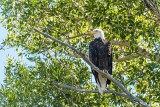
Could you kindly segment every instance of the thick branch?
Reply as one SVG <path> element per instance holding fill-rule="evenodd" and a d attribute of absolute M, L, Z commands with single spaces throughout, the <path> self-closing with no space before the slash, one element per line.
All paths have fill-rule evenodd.
<path fill-rule="evenodd" d="M 82 92 L 89 93 L 99 93 L 99 91 L 97 90 L 89 90 L 78 88 L 64 84 L 61 84 L 57 82 L 53 81 L 52 83 L 59 86 L 63 88 L 67 88 L 68 89 Z M 104 93 L 111 93 L 122 97 L 129 98 L 127 95 L 116 92 L 117 91 L 107 89 L 107 90 L 104 91 Z"/>
<path fill-rule="evenodd" d="M 50 39 L 59 43 L 68 47 L 74 51 L 81 56 L 86 63 L 92 67 L 92 69 L 96 70 L 99 74 L 100 73 L 110 80 L 114 83 L 125 93 L 126 93 L 127 96 L 132 100 L 134 100 L 140 104 L 144 107 L 150 107 L 147 103 L 140 99 L 132 95 L 120 82 L 111 77 L 111 76 L 108 72 L 106 73 L 101 70 L 92 63 L 85 55 L 76 49 L 72 46 L 61 41 L 47 34 L 42 32 L 35 28 L 34 29 L 35 31 L 45 36 L 45 37 L 50 38 Z"/>

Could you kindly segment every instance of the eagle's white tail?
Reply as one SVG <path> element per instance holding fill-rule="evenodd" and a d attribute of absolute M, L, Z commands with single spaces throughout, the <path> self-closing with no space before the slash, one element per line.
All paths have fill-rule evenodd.
<path fill-rule="evenodd" d="M 105 91 L 106 85 L 107 78 L 103 77 L 99 72 L 98 76 L 100 83 L 97 83 L 98 89 L 101 95 L 103 95 L 103 94 L 104 89 Z"/>
<path fill-rule="evenodd" d="M 100 86 L 99 81 L 97 84 L 98 90 L 101 95 L 103 95 L 103 91 L 101 87 Z"/>

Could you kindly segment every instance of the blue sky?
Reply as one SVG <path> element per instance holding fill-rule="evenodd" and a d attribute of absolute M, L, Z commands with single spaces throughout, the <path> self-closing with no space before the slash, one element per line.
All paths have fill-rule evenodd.
<path fill-rule="evenodd" d="M 18 56 L 15 50 L 16 49 L 10 48 L 4 50 L 0 50 L 0 84 L 4 84 L 3 83 L 3 79 L 5 78 L 5 73 L 4 75 L 5 71 L 4 66 L 6 65 L 7 57 L 7 56 L 11 56 L 17 58 L 18 58 Z M 7 35 L 7 30 L 3 27 L 1 21 L 0 24 L 0 44 L 3 42 Z M 2 17 L 0 13 L 0 19 Z M 0 11 L 1 13 L 1 8 Z M 0 86 L 1 88 L 1 85 Z"/>
<path fill-rule="evenodd" d="M 9 56 L 14 57 L 14 59 L 17 59 L 24 62 L 25 64 L 30 65 L 35 65 L 33 64 L 35 63 L 31 62 L 24 57 L 18 57 L 18 55 L 15 48 L 10 48 L 6 47 L 5 50 L 0 50 L 0 84 L 4 84 L 3 83 L 3 81 L 5 77 L 5 71 L 4 67 L 6 64 L 8 55 Z M 0 46 L 1 44 L 7 36 L 7 30 L 3 27 L 1 21 L 0 24 Z M 22 49 L 18 48 L 19 51 L 22 51 L 20 50 Z M 1 15 L 0 13 L 0 17 L 1 19 Z M 1 85 L 0 86 L 1 88 Z"/>
<path fill-rule="evenodd" d="M 5 76 L 4 73 L 4 67 L 6 59 L 7 59 L 6 56 L 9 52 L 7 52 L 4 50 L 0 50 L 0 84 L 3 83 L 3 80 Z M 6 36 L 7 35 L 7 31 L 3 28 L 1 22 L 0 25 L 0 43 L 2 43 L 2 42 Z"/>
<path fill-rule="evenodd" d="M 2 50 L 0 50 L 0 84 L 4 83 L 3 82 L 4 77 L 5 79 L 4 71 L 5 73 L 4 67 L 6 63 L 8 54 L 10 56 L 16 57 L 14 58 L 18 57 L 17 53 L 16 53 L 15 49 L 11 48 L 8 49 Z M 0 45 L 6 37 L 7 35 L 7 30 L 3 27 L 2 26 L 1 22 L 0 25 Z M 1 14 L 0 16 L 1 18 Z M 0 86 L 1 88 L 1 84 Z"/>

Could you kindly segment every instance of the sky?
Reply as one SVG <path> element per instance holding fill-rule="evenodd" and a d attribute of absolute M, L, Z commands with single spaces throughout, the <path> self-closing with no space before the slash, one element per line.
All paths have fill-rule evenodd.
<path fill-rule="evenodd" d="M 0 84 L 4 84 L 3 83 L 3 81 L 5 77 L 5 71 L 4 66 L 6 65 L 7 57 L 7 56 L 11 56 L 15 58 L 18 58 L 18 54 L 16 52 L 14 48 L 8 48 L 4 50 L 0 50 Z M 3 27 L 1 21 L 0 24 L 0 46 L 2 42 L 3 42 L 7 35 L 7 30 Z M 0 19 L 2 17 L 0 12 Z M 1 13 L 1 8 L 0 11 Z M 1 88 L 1 85 L 0 86 Z"/>
<path fill-rule="evenodd" d="M 5 73 L 4 75 L 5 71 L 4 67 L 6 64 L 8 54 L 10 56 L 16 57 L 15 58 L 19 56 L 17 54 L 15 50 L 16 49 L 10 48 L 4 50 L 0 50 L 0 84 L 4 84 L 3 83 L 3 81 L 5 77 Z M 7 35 L 7 30 L 3 27 L 1 21 L 0 24 L 0 46 L 2 42 L 3 42 Z M 0 13 L 0 17 L 1 19 L 1 15 Z M 0 86 L 1 88 L 1 85 Z"/>
<path fill-rule="evenodd" d="M 16 48 L 13 48 L 5 47 L 5 50 L 0 50 L 0 84 L 2 84 L 4 84 L 3 79 L 4 81 L 5 75 L 5 69 L 4 68 L 7 62 L 7 58 L 8 56 L 13 57 L 14 57 L 14 59 L 18 60 L 19 58 L 19 60 L 24 62 L 25 64 L 30 65 L 35 65 L 33 64 L 35 63 L 31 62 L 24 57 L 18 57 L 18 55 L 16 51 Z M 8 33 L 6 29 L 5 28 L 4 26 L 3 28 L 1 21 L 0 24 L 0 46 L 4 40 L 7 36 L 7 32 Z M 17 49 L 20 51 L 23 49 L 19 48 Z M 1 19 L 1 15 L 0 13 L 0 17 Z M 0 86 L 1 89 L 1 85 Z"/>
<path fill-rule="evenodd" d="M 0 50 L 0 84 L 4 83 L 3 82 L 4 76 L 5 78 L 4 71 L 4 67 L 6 59 L 6 56 L 9 52 L 2 50 Z M 1 22 L 0 25 L 0 45 L 6 36 L 7 34 L 7 31 L 3 28 Z"/>

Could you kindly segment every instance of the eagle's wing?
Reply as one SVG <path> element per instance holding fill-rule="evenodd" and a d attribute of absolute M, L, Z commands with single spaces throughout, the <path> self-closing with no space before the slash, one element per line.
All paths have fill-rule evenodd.
<path fill-rule="evenodd" d="M 89 59 L 96 67 L 98 63 L 98 57 L 96 47 L 95 49 L 94 45 L 92 41 L 89 46 Z M 99 82 L 98 75 L 98 73 L 94 70 L 91 68 L 93 74 L 95 78 L 96 83 Z"/>
<path fill-rule="evenodd" d="M 92 41 L 89 46 L 89 58 L 92 63 L 96 66 L 99 67 L 99 59 L 98 52 L 96 47 L 97 47 Z M 101 95 L 103 94 L 103 92 L 102 87 L 106 84 L 106 80 L 104 80 L 100 74 L 97 73 L 99 72 L 97 72 L 91 68 L 92 70 L 92 72 L 95 78 L 96 84 L 97 82 L 98 89 Z"/>
<path fill-rule="evenodd" d="M 108 59 L 107 57 L 108 61 L 107 60 L 108 63 L 108 73 L 111 74 L 112 74 L 112 46 L 111 42 L 108 42 L 107 45 L 107 55 Z M 107 79 L 107 84 L 110 84 L 111 82 L 111 81 Z"/>

